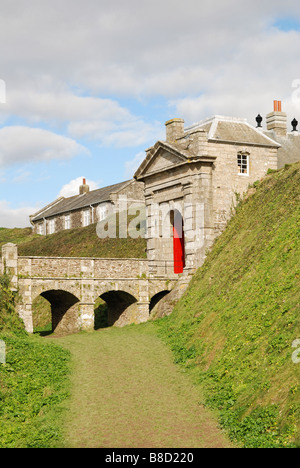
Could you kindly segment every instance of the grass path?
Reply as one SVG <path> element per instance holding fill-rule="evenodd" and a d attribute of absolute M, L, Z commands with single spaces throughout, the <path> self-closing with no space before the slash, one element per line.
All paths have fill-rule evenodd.
<path fill-rule="evenodd" d="M 113 328 L 56 338 L 60 344 L 70 350 L 73 359 L 72 390 L 65 422 L 65 445 L 69 447 L 160 448 L 229 447 L 230 443 L 218 428 L 215 417 L 200 404 L 201 396 L 198 389 L 191 383 L 190 378 L 174 364 L 171 353 L 164 343 L 157 337 L 154 324 L 149 323 L 143 325 L 127 327 L 121 329 Z"/>

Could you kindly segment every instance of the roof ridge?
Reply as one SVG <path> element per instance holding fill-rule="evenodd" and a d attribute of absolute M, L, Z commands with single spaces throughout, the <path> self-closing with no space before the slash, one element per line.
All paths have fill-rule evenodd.
<path fill-rule="evenodd" d="M 247 123 L 247 119 L 245 118 L 228 116 L 220 115 L 214 115 L 214 116 L 207 118 L 204 119 L 198 122 L 191 124 L 190 126 L 186 127 L 185 131 L 188 132 L 194 129 L 216 121 L 218 122 L 221 121 L 239 123 Z"/>

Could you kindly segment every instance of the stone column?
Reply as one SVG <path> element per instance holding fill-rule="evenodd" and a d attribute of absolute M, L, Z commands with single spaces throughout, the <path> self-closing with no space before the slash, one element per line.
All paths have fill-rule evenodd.
<path fill-rule="evenodd" d="M 10 275 L 11 281 L 12 290 L 19 290 L 20 302 L 16 305 L 16 309 L 18 314 L 24 323 L 25 328 L 28 333 L 33 333 L 32 309 L 31 292 L 31 278 L 23 278 L 21 282 L 18 279 L 18 250 L 16 245 L 11 243 L 7 243 L 2 248 L 2 271 Z"/>
<path fill-rule="evenodd" d="M 79 329 L 84 330 L 94 330 L 94 322 L 95 318 L 94 313 L 95 306 L 94 297 L 94 281 L 91 279 L 81 280 L 81 284 L 80 288 L 81 290 L 80 296 L 81 294 L 81 301 L 79 305 L 78 325 Z M 94 276 L 94 262 L 92 262 L 91 270 L 90 275 Z"/>
<path fill-rule="evenodd" d="M 145 194 L 146 214 L 146 231 L 147 253 L 147 257 L 149 264 L 150 274 L 155 275 L 156 273 L 156 252 L 158 232 L 159 227 L 157 224 L 157 214 L 155 209 L 155 205 L 153 203 L 153 193 L 148 193 L 150 194 Z"/>
<path fill-rule="evenodd" d="M 18 250 L 16 245 L 11 243 L 9 243 L 2 246 L 2 269 L 3 273 L 6 273 L 10 275 L 11 279 L 11 284 L 13 288 L 17 288 L 18 284 Z"/>
<path fill-rule="evenodd" d="M 199 238 L 197 238 L 197 243 L 196 268 L 200 267 L 204 262 L 206 255 L 206 251 L 210 248 L 215 237 L 213 226 L 213 202 L 212 179 L 212 167 L 210 163 L 208 164 L 202 164 L 201 171 L 199 177 L 199 200 L 201 224 L 199 231 Z"/>
<path fill-rule="evenodd" d="M 149 297 L 149 280 L 147 279 L 140 279 L 139 282 L 139 299 L 137 305 L 137 323 L 141 323 L 146 322 L 149 318 L 149 306 L 150 302 Z"/>
<path fill-rule="evenodd" d="M 18 304 L 17 303 L 16 309 L 19 316 L 23 321 L 24 322 L 25 330 L 29 333 L 33 333 L 33 326 L 32 309 L 31 296 L 27 298 L 22 298 L 22 302 Z M 31 301 L 29 302 L 27 304 L 27 301 Z"/>
<path fill-rule="evenodd" d="M 148 301 L 146 302 L 139 302 L 136 304 L 137 308 L 137 323 L 140 323 L 147 322 L 149 318 L 149 306 L 150 302 Z"/>
<path fill-rule="evenodd" d="M 193 185 L 192 181 L 190 181 L 183 185 L 183 193 L 184 197 L 183 210 L 182 214 L 184 221 L 184 229 L 185 251 L 185 261 L 184 276 L 188 275 L 195 270 L 195 259 L 196 237 L 197 236 L 196 229 L 197 202 L 196 204 L 193 191 Z"/>
<path fill-rule="evenodd" d="M 81 330 L 93 330 L 94 328 L 94 312 L 95 304 L 93 303 L 81 303 L 80 302 L 79 307 L 78 328 Z"/>

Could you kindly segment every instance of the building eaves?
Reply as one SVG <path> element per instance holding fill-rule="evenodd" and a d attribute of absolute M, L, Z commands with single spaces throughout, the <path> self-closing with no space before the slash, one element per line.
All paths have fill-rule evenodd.
<path fill-rule="evenodd" d="M 36 222 L 45 218 L 49 218 L 60 215 L 92 206 L 97 205 L 101 203 L 109 201 L 111 193 L 116 193 L 130 184 L 133 181 L 131 180 L 123 182 L 91 191 L 87 193 L 66 198 L 62 198 L 58 203 L 53 206 L 51 205 L 47 210 L 46 208 L 41 210 L 35 215 L 31 219 L 32 222 Z"/>

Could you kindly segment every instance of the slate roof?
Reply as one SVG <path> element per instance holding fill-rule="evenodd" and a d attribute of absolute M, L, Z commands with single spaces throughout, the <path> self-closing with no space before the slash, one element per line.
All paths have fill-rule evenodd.
<path fill-rule="evenodd" d="M 31 217 L 31 221 L 34 222 L 47 218 L 55 216 L 77 210 L 87 207 L 91 205 L 96 205 L 110 200 L 110 193 L 117 192 L 123 188 L 127 185 L 133 181 L 131 180 L 127 181 L 116 184 L 91 191 L 87 193 L 66 198 L 62 197 L 38 212 Z"/>
<path fill-rule="evenodd" d="M 198 128 L 207 131 L 209 141 L 220 141 L 236 143 L 240 143 L 271 147 L 280 147 L 280 144 L 273 139 L 269 137 L 249 124 L 246 119 L 242 119 L 216 115 L 216 116 L 193 125 L 186 129 L 186 134 L 190 133 Z"/>

